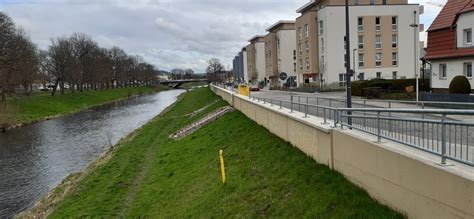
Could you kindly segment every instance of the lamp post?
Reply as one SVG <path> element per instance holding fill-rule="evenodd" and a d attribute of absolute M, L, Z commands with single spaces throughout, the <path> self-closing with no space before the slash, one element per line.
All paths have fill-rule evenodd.
<path fill-rule="evenodd" d="M 418 25 L 419 26 L 416 21 L 417 19 L 416 20 L 417 11 L 413 11 L 414 21 L 413 19 L 413 24 L 410 25 L 410 27 L 413 27 L 414 31 L 414 71 L 416 82 L 416 101 L 418 104 L 419 100 L 419 74 L 417 73 L 418 69 L 418 55 L 417 55 L 419 51 L 417 49 L 417 45 L 415 44 L 419 43 L 417 41 Z"/>
<path fill-rule="evenodd" d="M 345 0 L 345 26 L 346 32 L 345 36 L 346 50 L 345 63 L 346 61 L 346 74 L 347 98 L 346 105 L 347 109 L 352 107 L 351 86 L 351 76 L 350 55 L 350 44 L 349 23 L 349 4 L 348 0 Z M 352 124 L 351 111 L 347 111 L 348 116 L 348 122 L 349 128 Z"/>

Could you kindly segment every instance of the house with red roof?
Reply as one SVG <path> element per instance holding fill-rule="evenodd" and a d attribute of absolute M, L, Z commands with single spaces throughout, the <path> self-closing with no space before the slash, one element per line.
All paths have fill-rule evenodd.
<path fill-rule="evenodd" d="M 428 33 L 428 43 L 426 51 L 426 59 L 430 62 L 432 75 L 431 86 L 434 92 L 446 92 L 452 79 L 458 75 L 463 75 L 467 77 L 471 84 L 471 88 L 474 88 L 473 76 L 474 50 L 473 36 L 472 32 L 474 28 L 474 0 L 449 0 L 435 19 L 427 31 Z"/>

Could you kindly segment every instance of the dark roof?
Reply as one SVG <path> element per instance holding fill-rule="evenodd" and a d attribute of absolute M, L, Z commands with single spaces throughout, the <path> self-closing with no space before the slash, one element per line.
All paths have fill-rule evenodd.
<path fill-rule="evenodd" d="M 472 0 L 448 0 L 446 4 L 437 16 L 427 31 L 428 32 L 452 27 L 459 13 L 462 13 L 463 10 L 469 10 L 468 4 L 472 6 Z"/>

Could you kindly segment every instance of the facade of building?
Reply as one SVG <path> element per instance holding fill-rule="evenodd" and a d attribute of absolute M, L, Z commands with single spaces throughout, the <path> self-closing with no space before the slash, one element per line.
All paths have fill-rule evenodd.
<path fill-rule="evenodd" d="M 297 17 L 295 23 L 296 45 L 297 71 L 297 78 L 298 84 L 310 84 L 308 83 L 319 85 L 319 71 L 318 40 L 317 12 L 321 3 L 314 1 L 312 1 L 297 10 L 297 13 L 301 13 L 301 16 Z"/>
<path fill-rule="evenodd" d="M 355 0 L 350 2 L 350 30 L 351 66 L 355 73 L 354 80 L 365 80 L 373 78 L 414 78 L 419 71 L 418 67 L 419 47 L 419 28 L 409 25 L 418 24 L 420 8 L 418 4 L 408 4 L 406 0 Z M 302 15 L 296 19 L 297 72 L 299 82 L 306 84 L 310 83 L 322 85 L 338 84 L 345 87 L 345 43 L 344 39 L 345 33 L 345 15 L 344 0 L 327 0 L 325 1 L 312 1 L 296 11 Z"/>
<path fill-rule="evenodd" d="M 265 73 L 265 49 L 264 36 L 259 35 L 254 37 L 249 40 L 250 44 L 246 47 L 247 55 L 247 69 L 248 73 L 249 83 L 255 84 L 264 80 L 266 76 Z"/>
<path fill-rule="evenodd" d="M 245 80 L 244 77 L 244 60 L 243 51 L 241 51 L 234 57 L 233 62 L 233 67 L 234 79 L 238 82 L 242 82 Z"/>
<path fill-rule="evenodd" d="M 376 78 L 393 79 L 414 78 L 419 71 L 419 28 L 409 25 L 418 23 L 419 5 L 406 5 L 368 5 L 350 6 L 350 32 L 351 66 L 354 71 L 353 80 L 366 80 Z M 345 45 L 344 36 L 339 33 L 345 33 L 344 6 L 327 6 L 318 11 L 319 53 L 321 79 L 328 83 L 338 82 L 340 86 L 345 86 L 346 80 Z"/>
<path fill-rule="evenodd" d="M 297 81 L 296 66 L 295 22 L 291 21 L 280 21 L 271 26 L 266 30 L 269 32 L 265 37 L 265 47 L 266 69 L 266 75 L 270 82 L 270 87 L 278 87 L 284 85 L 284 83 L 291 84 L 287 81 L 292 80 Z M 280 73 L 286 73 L 288 77 L 285 81 L 280 81 L 279 77 Z"/>
<path fill-rule="evenodd" d="M 243 67 L 242 65 L 243 81 L 241 82 L 248 83 L 249 79 L 248 74 L 247 57 L 247 52 L 245 47 L 244 47 L 241 52 L 242 52 L 242 61 Z"/>
<path fill-rule="evenodd" d="M 473 89 L 474 83 L 472 78 L 474 58 L 474 40 L 472 32 L 474 29 L 474 1 L 470 0 L 449 0 L 440 12 L 428 30 L 428 45 L 426 51 L 426 58 L 431 65 L 431 86 L 433 91 L 446 92 L 452 79 L 458 75 L 463 75 L 467 77 Z"/>

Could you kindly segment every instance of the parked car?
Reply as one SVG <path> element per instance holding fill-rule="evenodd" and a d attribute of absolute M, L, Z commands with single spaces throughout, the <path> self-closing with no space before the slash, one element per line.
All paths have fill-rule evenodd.
<path fill-rule="evenodd" d="M 260 88 L 257 86 L 251 86 L 250 89 L 250 91 L 260 91 Z"/>

